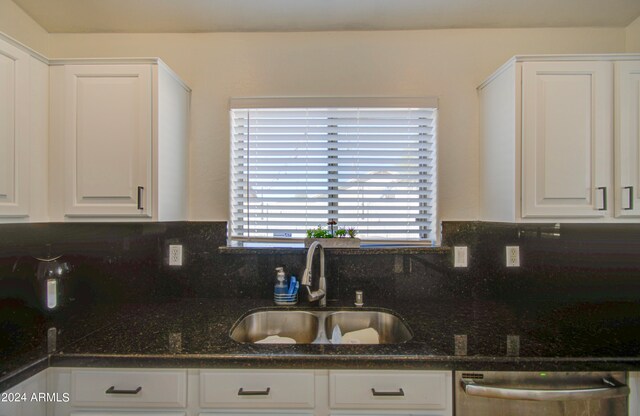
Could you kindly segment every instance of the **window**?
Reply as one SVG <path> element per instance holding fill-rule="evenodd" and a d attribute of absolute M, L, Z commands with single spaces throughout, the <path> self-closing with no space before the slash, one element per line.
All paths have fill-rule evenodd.
<path fill-rule="evenodd" d="M 308 229 L 325 226 L 329 220 L 336 220 L 339 228 L 355 228 L 363 243 L 402 244 L 433 244 L 436 240 L 436 129 L 437 111 L 435 99 L 291 99 L 232 99 L 231 119 L 232 123 L 230 217 L 229 237 L 232 242 L 302 242 Z"/>

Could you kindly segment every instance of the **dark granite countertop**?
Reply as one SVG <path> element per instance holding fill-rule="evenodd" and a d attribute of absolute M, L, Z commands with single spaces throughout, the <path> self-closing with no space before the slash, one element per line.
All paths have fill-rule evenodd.
<path fill-rule="evenodd" d="M 249 310 L 272 306 L 269 300 L 241 299 L 182 299 L 150 304 L 92 308 L 88 314 L 74 314 L 75 318 L 51 320 L 48 324 L 56 326 L 55 352 L 47 354 L 53 347 L 46 334 L 47 324 L 39 326 L 41 333 L 32 335 L 42 341 L 29 351 L 3 356 L 0 380 L 0 389 L 4 390 L 45 366 L 100 367 L 155 367 L 350 368 L 497 370 L 638 370 L 640 364 L 640 303 L 629 302 L 581 303 L 562 304 L 538 302 L 511 304 L 500 302 L 439 300 L 370 302 L 366 307 L 390 309 L 402 316 L 415 335 L 409 342 L 392 345 L 270 345 L 240 344 L 230 339 L 229 332 L 234 322 Z M 456 355 L 454 335 L 467 335 L 467 355 Z M 519 349 L 507 350 L 508 335 L 518 335 Z M 330 303 L 329 308 L 342 306 Z"/>

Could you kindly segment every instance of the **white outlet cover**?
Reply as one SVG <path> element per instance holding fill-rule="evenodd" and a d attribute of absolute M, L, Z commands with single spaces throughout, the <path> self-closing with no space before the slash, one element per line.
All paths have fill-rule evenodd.
<path fill-rule="evenodd" d="M 519 267 L 520 265 L 520 261 L 519 246 L 506 246 L 506 267 Z"/>
<path fill-rule="evenodd" d="M 181 266 L 182 264 L 182 245 L 169 245 L 169 265 L 172 266 Z"/>
<path fill-rule="evenodd" d="M 467 267 L 468 263 L 468 251 L 466 246 L 457 246 L 455 247 L 454 248 L 454 267 Z"/>

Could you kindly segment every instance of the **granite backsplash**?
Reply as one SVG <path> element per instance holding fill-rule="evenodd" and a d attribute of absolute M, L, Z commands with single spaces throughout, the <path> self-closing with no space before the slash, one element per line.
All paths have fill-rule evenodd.
<path fill-rule="evenodd" d="M 358 288 L 365 291 L 365 302 L 380 299 L 408 300 L 451 299 L 463 302 L 474 299 L 497 299 L 504 301 L 536 300 L 581 301 L 640 300 L 640 224 L 514 224 L 471 222 L 444 222 L 443 227 L 443 246 L 465 245 L 469 251 L 469 268 L 453 268 L 452 250 L 381 250 L 375 253 L 347 254 L 327 251 L 327 270 L 329 299 L 351 299 Z M 275 267 L 283 265 L 287 272 L 300 276 L 304 268 L 304 250 L 264 251 L 220 250 L 226 243 L 226 222 L 171 222 L 166 223 L 65 223 L 0 225 L 0 325 L 7 322 L 7 314 L 19 305 L 27 310 L 43 310 L 43 288 L 36 278 L 39 261 L 35 258 L 58 256 L 73 267 L 62 285 L 67 303 L 84 304 L 116 304 L 120 302 L 150 302 L 170 298 L 248 298 L 269 299 L 272 294 Z M 505 245 L 520 246 L 521 268 L 505 268 Z M 168 266 L 168 244 L 183 244 L 184 266 Z"/>

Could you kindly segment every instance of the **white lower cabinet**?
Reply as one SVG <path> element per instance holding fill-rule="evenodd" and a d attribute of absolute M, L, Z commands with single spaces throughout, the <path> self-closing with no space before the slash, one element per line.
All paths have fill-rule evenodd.
<path fill-rule="evenodd" d="M 274 411 L 266 412 L 257 411 L 259 412 L 254 411 L 249 413 L 245 412 L 218 412 L 212 413 L 208 412 L 200 413 L 199 416 L 313 416 L 313 413 L 301 413 L 279 412 L 272 412 Z"/>
<path fill-rule="evenodd" d="M 186 408 L 187 383 L 186 378 L 186 370 L 164 371 L 166 370 L 149 371 L 131 370 L 97 370 L 72 370 L 70 392 L 72 406 L 78 407 L 111 407 L 152 408 Z"/>
<path fill-rule="evenodd" d="M 200 371 L 200 407 L 205 408 L 258 408 L 262 409 L 273 408 L 284 409 L 288 408 L 301 409 L 313 409 L 315 405 L 315 379 L 313 371 L 280 371 L 276 370 L 266 371 L 254 371 L 231 370 L 227 371 Z"/>
<path fill-rule="evenodd" d="M 379 416 L 391 414 L 379 411 L 386 410 L 393 411 L 393 415 L 433 415 L 443 416 L 452 414 L 452 377 L 451 372 L 445 371 L 360 371 L 342 370 L 329 372 L 329 404 L 332 409 L 372 409 L 366 413 L 357 413 L 363 416 Z M 332 416 L 341 416 L 345 413 L 337 413 L 331 412 Z M 395 412 L 402 410 L 412 410 L 412 412 Z"/>
<path fill-rule="evenodd" d="M 76 369 L 50 368 L 50 390 L 60 394 L 68 393 L 70 398 L 69 402 L 56 404 L 52 412 L 54 416 L 116 416 L 141 415 L 176 416 L 187 416 L 187 369 L 177 369 Z"/>
<path fill-rule="evenodd" d="M 156 411 L 151 412 L 141 411 L 143 412 L 137 411 L 134 413 L 125 413 L 118 411 L 108 411 L 106 412 L 102 411 L 97 412 L 74 412 L 69 415 L 72 416 L 142 416 L 146 415 L 169 416 L 186 416 L 186 413 L 182 412 L 165 412 L 159 413 Z"/>
<path fill-rule="evenodd" d="M 52 397 L 46 398 L 47 389 L 46 370 L 37 374 L 8 390 L 0 394 L 0 416 L 46 416 L 47 401 L 53 399 Z"/>
<path fill-rule="evenodd" d="M 55 403 L 48 416 L 138 416 L 145 415 L 168 416 L 452 416 L 452 373 L 448 371 L 272 370 L 214 369 L 144 369 L 96 369 L 50 368 L 50 392 L 69 393 L 69 403 Z"/>
<path fill-rule="evenodd" d="M 629 406 L 629 416 L 640 415 L 640 372 L 629 372 L 628 379 L 628 386 L 630 387 Z"/>

